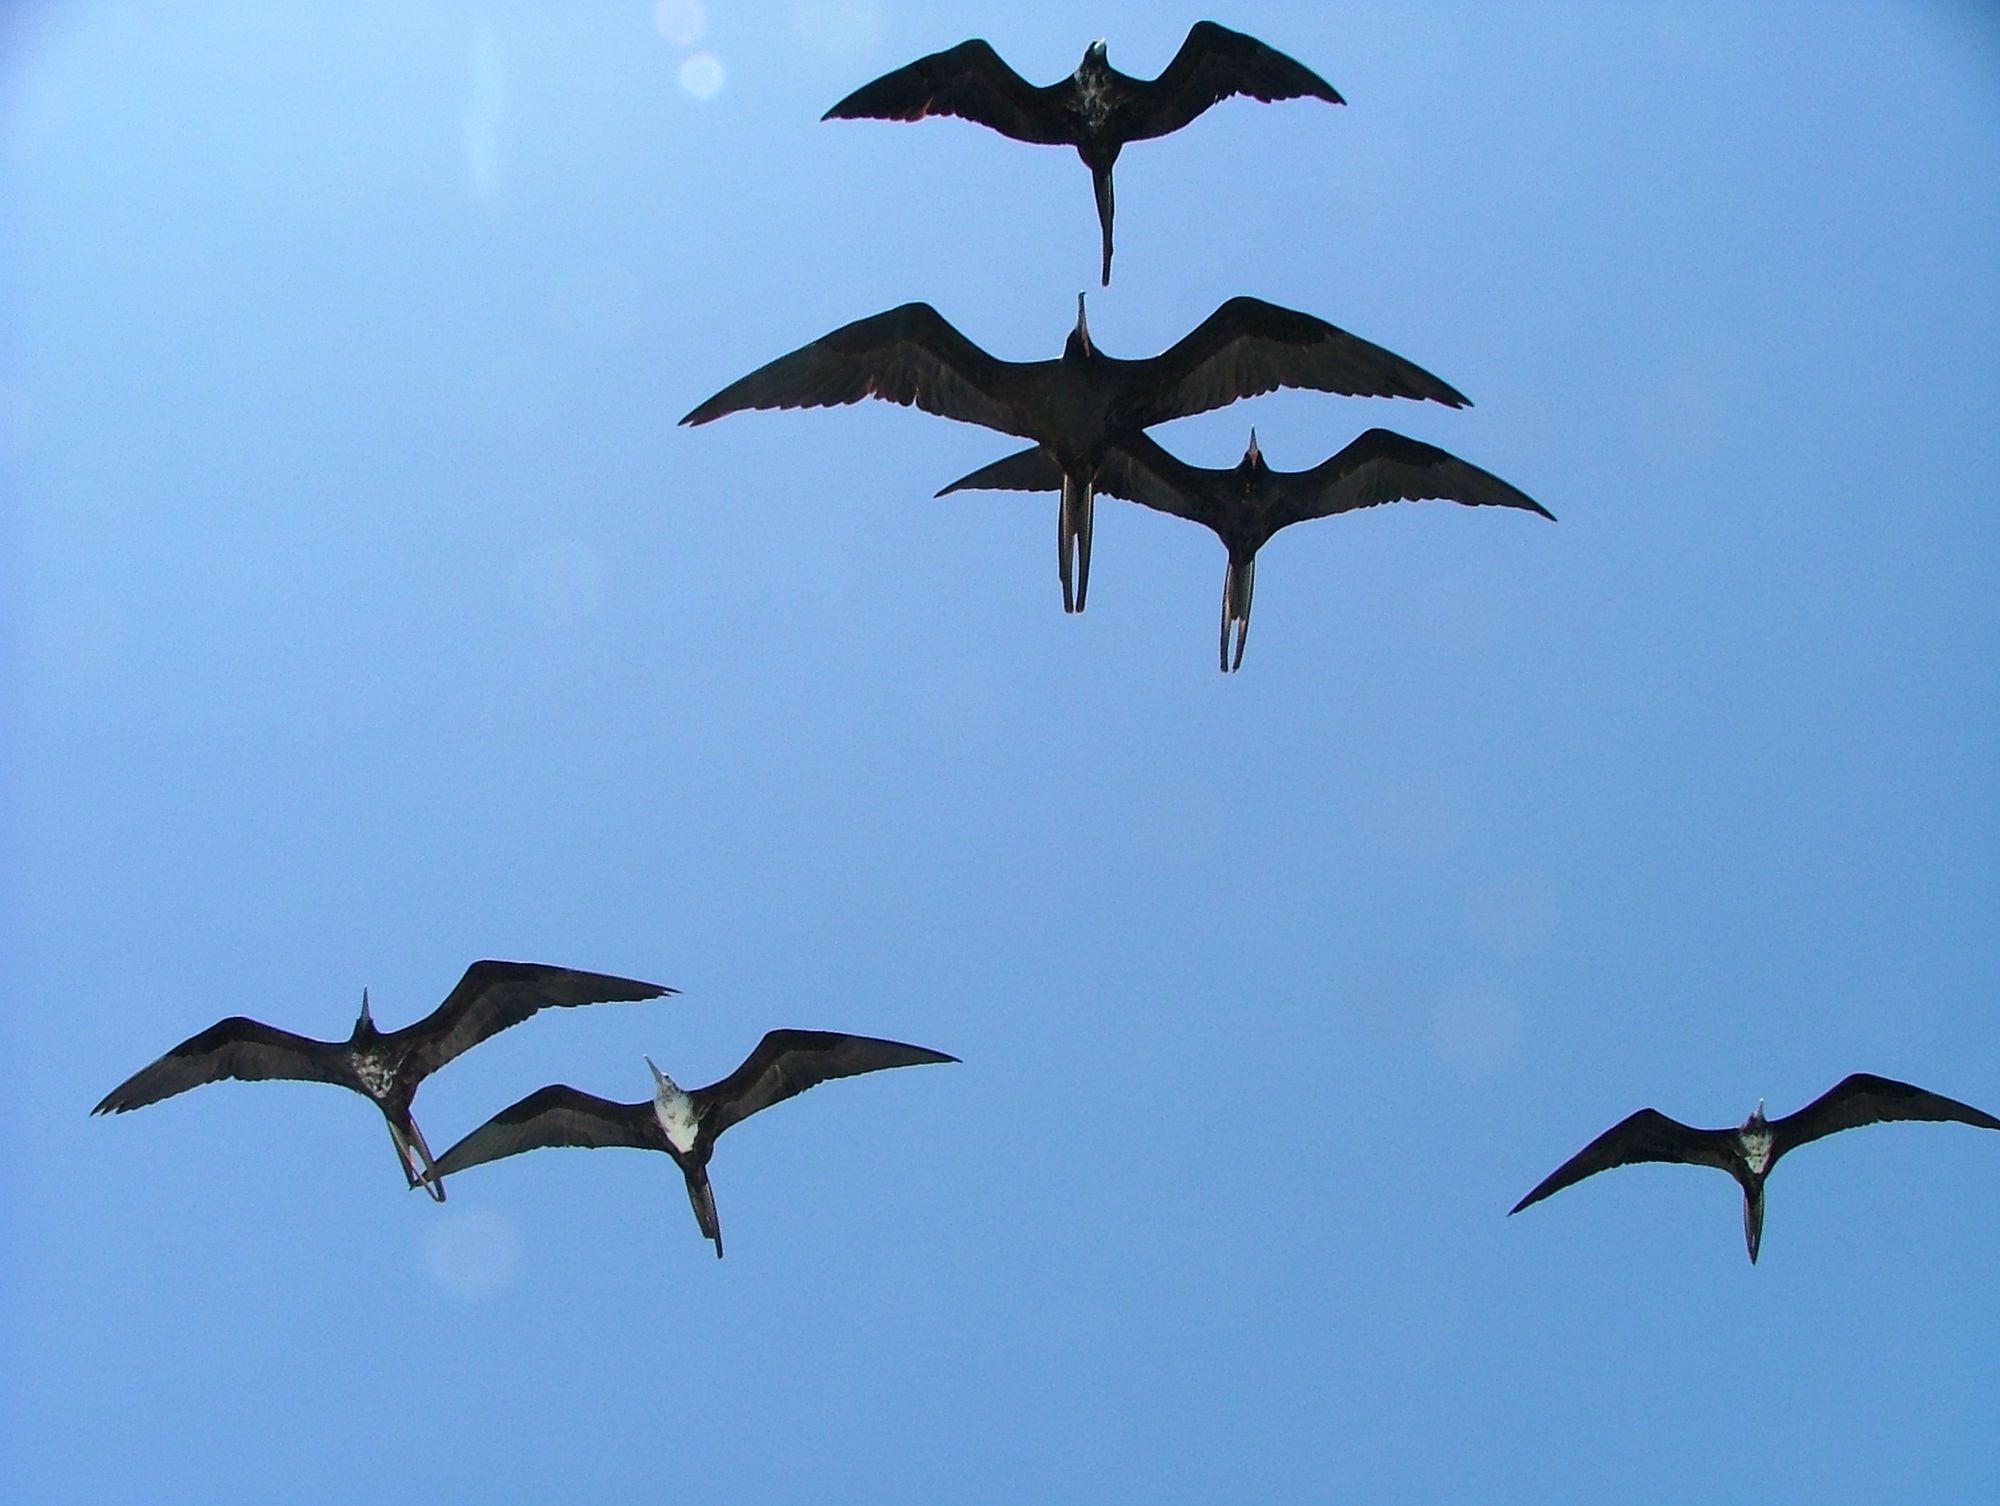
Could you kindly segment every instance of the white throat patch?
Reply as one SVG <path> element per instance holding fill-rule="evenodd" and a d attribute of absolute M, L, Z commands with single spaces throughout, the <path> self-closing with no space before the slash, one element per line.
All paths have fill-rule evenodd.
<path fill-rule="evenodd" d="M 1772 1159 L 1773 1134 L 1767 1124 L 1753 1127 L 1746 1127 L 1738 1133 L 1739 1145 L 1746 1163 L 1753 1174 L 1760 1175 L 1766 1174 Z"/>
<path fill-rule="evenodd" d="M 699 1132 L 699 1114 L 691 1096 L 669 1080 L 657 1086 L 654 1101 L 654 1114 L 668 1141 L 676 1151 L 685 1154 L 691 1151 Z"/>

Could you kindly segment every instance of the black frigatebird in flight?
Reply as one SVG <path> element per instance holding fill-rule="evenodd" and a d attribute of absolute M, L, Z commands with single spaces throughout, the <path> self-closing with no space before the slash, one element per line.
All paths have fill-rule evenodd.
<path fill-rule="evenodd" d="M 1228 551 L 1221 619 L 1220 666 L 1226 674 L 1241 665 L 1250 612 L 1256 553 L 1277 531 L 1292 524 L 1398 500 L 1446 499 L 1468 505 L 1499 505 L 1529 510 L 1553 521 L 1553 515 L 1507 482 L 1434 446 L 1378 428 L 1367 431 L 1326 462 L 1302 472 L 1275 471 L 1266 465 L 1253 430 L 1242 462 L 1229 469 L 1203 469 L 1182 462 L 1142 433 L 1111 449 L 1095 477 L 1098 490 L 1202 524 L 1218 534 Z M 1037 447 L 1002 459 L 947 486 L 939 495 L 966 489 L 1051 490 L 1061 486 L 1061 471 L 1047 451 Z M 1237 627 L 1233 663 L 1229 645 L 1232 626 Z"/>
<path fill-rule="evenodd" d="M 864 118 L 913 121 L 932 115 L 957 115 L 1029 144 L 1073 146 L 1091 171 L 1102 239 L 1102 282 L 1108 286 L 1112 255 L 1113 166 L 1125 144 L 1175 132 L 1227 96 L 1245 95 L 1263 102 L 1308 97 L 1343 105 L 1342 97 L 1315 72 L 1253 38 L 1204 20 L 1195 24 L 1163 73 L 1153 81 L 1132 77 L 1109 66 L 1105 41 L 1091 43 L 1074 75 L 1050 86 L 1029 85 L 984 40 L 972 40 L 915 61 L 860 88 L 827 111 L 823 119 Z"/>
<path fill-rule="evenodd" d="M 320 1041 L 239 1016 L 224 1019 L 184 1042 L 113 1090 L 91 1113 L 125 1113 L 204 1084 L 228 1078 L 243 1080 L 293 1079 L 338 1084 L 367 1096 L 384 1114 L 409 1186 L 423 1185 L 440 1203 L 446 1197 L 435 1163 L 411 1112 L 412 1098 L 424 1078 L 469 1048 L 547 1007 L 656 998 L 676 993 L 674 989 L 631 979 L 533 963 L 486 960 L 473 963 L 443 1003 L 422 1021 L 384 1033 L 373 1024 L 366 989 L 354 1031 L 345 1042 Z"/>
<path fill-rule="evenodd" d="M 769 1032 L 735 1072 L 709 1086 L 684 1091 L 645 1057 L 656 1084 L 653 1099 L 629 1104 L 609 1101 L 559 1083 L 532 1093 L 470 1133 L 438 1159 L 435 1175 L 447 1175 L 473 1165 L 548 1146 L 627 1147 L 665 1152 L 680 1166 L 701 1234 L 713 1242 L 719 1259 L 724 1251 L 706 1167 L 720 1134 L 749 1116 L 828 1080 L 894 1067 L 958 1061 L 955 1057 L 919 1046 L 835 1032 L 781 1029 Z"/>
<path fill-rule="evenodd" d="M 1838 1131 L 1891 1120 L 1955 1121 L 2000 1131 L 2000 1119 L 1952 1099 L 1897 1081 L 1863 1073 L 1850 1075 L 1802 1110 L 1767 1122 L 1761 1103 L 1740 1129 L 1695 1129 L 1646 1107 L 1603 1133 L 1549 1176 L 1510 1210 L 1510 1215 L 1592 1174 L 1615 1167 L 1642 1162 L 1673 1162 L 1716 1167 L 1734 1176 L 1744 1192 L 1744 1228 L 1750 1261 L 1757 1262 L 1764 1216 L 1764 1183 L 1778 1159 L 1794 1148 Z"/>
<path fill-rule="evenodd" d="M 1148 427 L 1287 386 L 1349 395 L 1430 399 L 1457 408 L 1470 400 L 1420 366 L 1321 320 L 1250 297 L 1231 298 L 1186 336 L 1157 357 L 1133 360 L 1105 356 L 1091 341 L 1081 293 L 1077 321 L 1058 359 L 1015 363 L 987 355 L 927 304 L 913 303 L 853 322 L 741 378 L 694 409 L 680 422 L 697 425 L 743 409 L 837 406 L 874 396 L 1033 440 L 1051 456 L 1059 473 L 1059 571 L 1066 612 L 1084 610 L 1089 570 L 1094 489 L 1108 450 Z"/>

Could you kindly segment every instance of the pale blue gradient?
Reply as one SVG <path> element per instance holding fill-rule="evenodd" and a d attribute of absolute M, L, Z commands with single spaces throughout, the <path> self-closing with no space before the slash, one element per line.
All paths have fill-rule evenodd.
<path fill-rule="evenodd" d="M 0 437 L 6 760 L 5 1493 L 34 1503 L 673 1500 L 747 1502 L 1980 1501 L 2000 1488 L 2000 1135 L 1895 1125 L 1814 1145 L 1773 1178 L 1762 1264 L 1744 1260 L 1735 1189 L 1713 1172 L 1642 1167 L 1593 1180 L 1510 1221 L 1504 1210 L 1593 1134 L 1642 1104 L 1706 1125 L 1795 1108 L 1854 1069 L 2000 1107 L 2000 290 L 2000 39 L 1973 4 L 1245 5 L 1214 14 L 1317 67 L 1351 103 L 1230 104 L 1120 160 L 1115 282 L 1102 292 L 1086 169 L 961 122 L 819 123 L 822 110 L 879 72 L 975 34 L 1046 82 L 1103 34 L 1119 67 L 1156 73 L 1199 13 L 1128 1 L 955 10 L 871 0 L 686 5 L 68 2 L 10 7 L 4 28 Z M 1376 423 L 1440 444 L 1520 485 L 1561 518 L 1409 505 L 1289 530 L 1265 550 L 1243 673 L 1215 672 L 1222 547 L 1175 518 L 1103 504 L 1087 615 L 1061 614 L 1051 496 L 930 493 L 1018 441 L 883 404 L 675 425 L 724 383 L 848 320 L 919 297 L 1004 358 L 1055 355 L 1083 287 L 1104 349 L 1151 355 L 1238 292 L 1309 310 L 1405 354 L 1474 397 L 1470 411 L 1283 393 L 1158 431 L 1195 464 L 1233 464 L 1253 423 L 1273 465 L 1310 466 Z M 661 980 L 682 997 L 538 1017 L 441 1071 L 416 1104 L 436 1149 L 544 1081 L 636 1100 L 646 1051 L 684 1083 L 720 1077 L 773 1025 L 844 1029 L 922 1042 L 965 1061 L 828 1085 L 729 1134 L 712 1166 L 729 1259 L 712 1259 L 664 1157 L 551 1151 L 463 1173 L 442 1209 L 405 1190 L 375 1111 L 332 1088 L 227 1083 L 108 1121 L 85 1111 L 132 1070 L 223 1014 L 344 1035 L 366 984 L 385 1027 L 417 1017 L 479 956 L 535 959 Z"/>

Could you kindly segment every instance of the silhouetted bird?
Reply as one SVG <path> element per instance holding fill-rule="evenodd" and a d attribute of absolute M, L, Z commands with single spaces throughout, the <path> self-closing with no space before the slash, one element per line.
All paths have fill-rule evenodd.
<path fill-rule="evenodd" d="M 1173 60 L 1156 80 L 1136 79 L 1109 66 L 1105 41 L 1092 42 L 1073 76 L 1050 86 L 1032 86 L 1013 71 L 984 40 L 973 40 L 923 58 L 863 86 L 831 108 L 822 119 L 867 118 L 914 121 L 930 115 L 957 115 L 1028 143 L 1074 146 L 1091 171 L 1102 238 L 1102 282 L 1108 285 L 1112 254 L 1113 166 L 1126 143 L 1170 134 L 1230 95 L 1245 95 L 1266 102 L 1307 96 L 1340 105 L 1343 98 L 1313 71 L 1249 36 L 1204 21 L 1194 24 Z"/>
<path fill-rule="evenodd" d="M 674 994 L 674 989 L 629 979 L 538 964 L 487 960 L 473 963 L 444 1002 L 425 1019 L 386 1034 L 374 1027 L 365 988 L 358 1022 L 347 1042 L 322 1042 L 243 1017 L 226 1018 L 186 1041 L 120 1085 L 92 1110 L 93 1114 L 127 1112 L 215 1080 L 293 1079 L 337 1084 L 367 1096 L 384 1114 L 409 1186 L 423 1184 L 438 1202 L 445 1196 L 441 1177 L 418 1175 L 416 1160 L 431 1172 L 435 1162 L 411 1113 L 411 1099 L 424 1078 L 474 1045 L 548 1007 L 647 999 Z"/>
<path fill-rule="evenodd" d="M 1129 361 L 1100 353 L 1090 338 L 1081 293 L 1076 324 L 1058 359 L 1028 362 L 1001 361 L 977 347 L 925 303 L 912 303 L 847 325 L 741 378 L 697 407 L 681 421 L 697 425 L 739 410 L 843 405 L 874 396 L 1034 440 L 1052 456 L 1060 472 L 1059 569 L 1066 611 L 1083 611 L 1088 585 L 1094 485 L 1108 450 L 1151 426 L 1285 386 L 1349 395 L 1431 399 L 1458 408 L 1470 400 L 1414 363 L 1309 315 L 1244 296 L 1230 299 L 1178 343 L 1156 357 Z"/>
<path fill-rule="evenodd" d="M 1302 472 L 1274 471 L 1265 464 L 1253 430 L 1242 462 L 1229 469 L 1202 469 L 1180 461 L 1143 433 L 1110 449 L 1095 478 L 1097 490 L 1199 523 L 1218 533 L 1228 551 L 1221 619 L 1220 663 L 1225 674 L 1240 666 L 1249 621 L 1256 553 L 1278 530 L 1295 523 L 1398 500 L 1444 499 L 1468 505 L 1498 505 L 1529 510 L 1553 521 L 1553 515 L 1508 483 L 1436 447 L 1381 429 L 1370 429 L 1324 463 Z M 1046 450 L 1038 447 L 1004 458 L 945 487 L 938 495 L 969 489 L 1050 490 L 1061 486 L 1061 470 Z M 1232 664 L 1229 641 L 1232 625 L 1239 625 Z"/>
<path fill-rule="evenodd" d="M 1764 1213 L 1764 1183 L 1778 1159 L 1794 1148 L 1838 1131 L 1890 1120 L 1956 1121 L 2000 1131 L 2000 1119 L 1967 1105 L 1910 1085 L 1868 1074 L 1852 1074 L 1805 1108 L 1771 1122 L 1765 1119 L 1762 1102 L 1740 1129 L 1696 1130 L 1647 1107 L 1602 1134 L 1554 1172 L 1510 1210 L 1510 1215 L 1590 1175 L 1616 1166 L 1653 1161 L 1712 1166 L 1730 1173 L 1744 1192 L 1744 1230 L 1751 1263 L 1758 1259 Z"/>
<path fill-rule="evenodd" d="M 726 1078 L 705 1087 L 684 1091 L 645 1057 L 657 1085 L 653 1099 L 629 1104 L 608 1101 L 559 1083 L 534 1092 L 474 1130 L 437 1160 L 439 1175 L 531 1150 L 551 1146 L 640 1148 L 668 1153 L 680 1167 L 702 1235 L 714 1242 L 718 1259 L 723 1253 L 719 1224 L 706 1168 L 718 1136 L 743 1119 L 825 1081 L 893 1067 L 958 1061 L 954 1057 L 918 1046 L 834 1032 L 784 1029 L 769 1031 L 743 1064 Z"/>

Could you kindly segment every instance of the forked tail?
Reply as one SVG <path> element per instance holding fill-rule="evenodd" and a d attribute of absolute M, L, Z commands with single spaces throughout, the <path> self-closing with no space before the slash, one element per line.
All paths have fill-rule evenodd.
<path fill-rule="evenodd" d="M 1765 1208 L 1763 1183 L 1759 1182 L 1755 1187 L 1745 1187 L 1744 1228 L 1750 1261 L 1754 1265 L 1758 1259 Z"/>
<path fill-rule="evenodd" d="M 1113 244 L 1112 232 L 1114 201 L 1111 167 L 1107 166 L 1101 169 L 1093 168 L 1093 184 L 1098 215 L 1100 220 L 1102 254 L 1101 285 L 1108 287 L 1111 267 Z"/>
<path fill-rule="evenodd" d="M 723 1257 L 723 1249 L 718 1219 L 711 1186 L 704 1167 L 687 1168 L 683 1169 L 690 1201 L 702 1235 L 713 1242 L 718 1259 Z"/>
<path fill-rule="evenodd" d="M 1065 613 L 1081 613 L 1085 607 L 1090 566 L 1094 503 L 1093 489 L 1090 482 L 1065 472 L 1063 476 L 1059 514 L 1059 575 L 1063 590 Z"/>
<path fill-rule="evenodd" d="M 1220 645 L 1220 666 L 1223 673 L 1229 673 L 1240 667 L 1247 635 L 1254 580 L 1255 557 L 1239 561 L 1233 558 L 1227 564 L 1222 607 Z M 1233 663 L 1230 652 L 1231 625 L 1238 627 Z"/>

